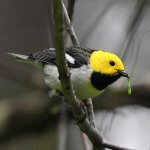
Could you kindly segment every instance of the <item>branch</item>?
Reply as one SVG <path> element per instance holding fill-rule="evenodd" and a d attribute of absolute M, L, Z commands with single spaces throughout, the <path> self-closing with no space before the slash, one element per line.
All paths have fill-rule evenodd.
<path fill-rule="evenodd" d="M 103 147 L 114 150 L 133 150 L 135 149 L 130 149 L 116 145 L 105 142 L 103 142 L 102 146 L 103 144 Z"/>
<path fill-rule="evenodd" d="M 87 109 L 88 117 L 89 120 L 92 126 L 95 127 L 95 120 L 93 107 L 92 100 L 90 97 L 89 99 L 85 100 L 85 104 Z"/>
<path fill-rule="evenodd" d="M 67 67 L 65 59 L 65 54 L 63 37 L 63 33 L 62 28 L 63 30 L 62 11 L 62 5 L 61 0 L 55 0 L 53 1 L 54 13 L 54 17 L 55 35 L 55 39 L 56 57 L 56 62 L 58 69 L 60 79 L 64 96 L 65 97 L 65 101 L 67 104 L 67 105 L 71 110 L 81 130 L 86 133 L 89 138 L 94 146 L 98 149 L 101 150 L 105 148 L 103 147 L 110 146 L 106 143 L 104 143 L 103 139 L 96 128 L 92 126 L 91 125 L 89 121 L 86 117 L 86 114 L 82 106 L 81 101 L 77 99 L 73 91 L 73 89 L 70 77 L 70 73 Z M 119 149 L 119 146 L 117 150 L 128 150 L 126 149 Z M 113 148 L 113 144 L 111 148 L 112 150 Z M 116 148 L 114 145 L 114 149 L 116 150 Z"/>
<path fill-rule="evenodd" d="M 65 6 L 63 2 L 62 3 L 62 7 L 64 15 L 64 20 L 66 24 L 66 28 L 70 36 L 71 40 L 74 46 L 75 45 L 77 46 L 81 44 L 80 43 L 78 40 L 74 30 L 71 22 L 69 17 Z"/>
<path fill-rule="evenodd" d="M 75 3 L 75 0 L 68 0 L 67 7 L 67 12 L 66 10 L 65 6 L 62 4 L 64 11 L 65 12 L 66 12 L 63 16 L 64 17 L 64 21 L 66 16 L 66 21 L 69 17 L 69 20 L 67 22 L 70 22 L 70 26 L 73 19 L 73 15 Z M 66 22 L 65 20 L 65 24 L 66 31 L 64 31 L 64 33 L 65 47 L 66 47 L 68 43 L 68 39 L 69 35 L 67 29 L 71 28 L 70 27 Z M 70 40 L 72 40 L 72 44 L 73 44 L 73 40 L 75 45 L 79 45 L 80 44 L 78 40 L 76 34 L 75 36 L 75 31 L 73 36 L 71 37 L 74 37 Z M 71 30 L 70 33 L 72 33 Z"/>
<path fill-rule="evenodd" d="M 67 9 L 68 15 L 71 22 L 72 22 L 74 10 L 75 1 L 77 0 L 69 0 L 68 2 Z"/>

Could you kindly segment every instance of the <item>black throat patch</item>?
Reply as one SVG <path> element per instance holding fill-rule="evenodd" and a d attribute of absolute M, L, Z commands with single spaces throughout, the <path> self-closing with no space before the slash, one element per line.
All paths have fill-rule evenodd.
<path fill-rule="evenodd" d="M 112 75 L 112 76 L 99 73 L 100 72 L 93 72 L 91 76 L 91 82 L 93 86 L 94 87 L 99 90 L 102 90 L 106 88 L 106 87 L 114 82 L 122 76 L 118 74 L 119 75 Z"/>

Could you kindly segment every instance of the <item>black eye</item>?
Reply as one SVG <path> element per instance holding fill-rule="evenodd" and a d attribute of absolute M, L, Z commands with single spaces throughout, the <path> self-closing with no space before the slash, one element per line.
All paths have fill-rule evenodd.
<path fill-rule="evenodd" d="M 115 62 L 111 60 L 109 63 L 111 66 L 115 66 Z"/>

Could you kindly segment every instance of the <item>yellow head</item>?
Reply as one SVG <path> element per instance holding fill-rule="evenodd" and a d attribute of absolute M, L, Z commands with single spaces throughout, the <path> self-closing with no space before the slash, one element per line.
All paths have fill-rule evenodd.
<path fill-rule="evenodd" d="M 124 71 L 124 67 L 123 63 L 120 58 L 116 55 L 112 53 L 101 50 L 96 50 L 98 51 L 95 51 L 91 54 L 90 59 L 90 65 L 93 70 L 102 74 L 109 75 L 117 75 L 119 71 Z"/>

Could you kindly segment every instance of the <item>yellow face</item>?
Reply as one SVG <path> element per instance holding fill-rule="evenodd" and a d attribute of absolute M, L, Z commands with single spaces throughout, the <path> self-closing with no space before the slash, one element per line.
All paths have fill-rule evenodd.
<path fill-rule="evenodd" d="M 120 58 L 116 55 L 112 53 L 100 50 L 96 50 L 98 51 L 95 51 L 91 54 L 90 59 L 90 65 L 93 70 L 97 72 L 99 72 L 103 74 L 110 75 L 117 75 L 118 73 L 118 71 L 122 71 L 124 70 L 124 66 Z"/>

